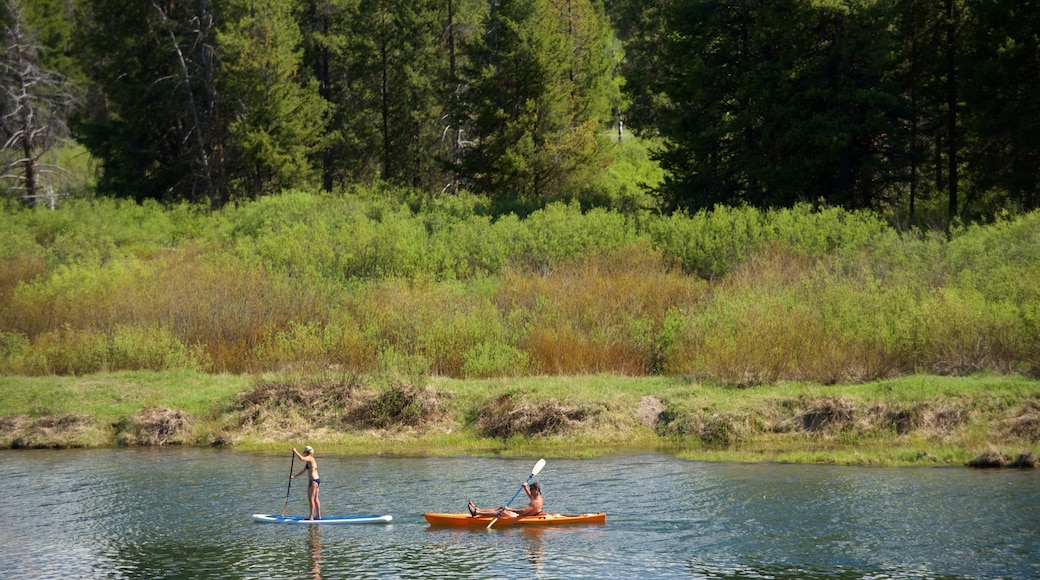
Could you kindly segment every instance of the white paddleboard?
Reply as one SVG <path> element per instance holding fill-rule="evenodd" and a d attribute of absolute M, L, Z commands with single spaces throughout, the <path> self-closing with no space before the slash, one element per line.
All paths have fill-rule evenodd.
<path fill-rule="evenodd" d="M 391 515 L 353 515 L 326 517 L 316 520 L 308 520 L 301 516 L 288 516 L 264 514 L 253 514 L 252 519 L 259 522 L 293 524 L 362 524 L 389 523 L 393 519 Z"/>

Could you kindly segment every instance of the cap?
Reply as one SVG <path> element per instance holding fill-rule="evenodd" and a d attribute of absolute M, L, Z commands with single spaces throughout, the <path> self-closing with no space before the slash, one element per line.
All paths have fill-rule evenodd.
<path fill-rule="evenodd" d="M 313 452 L 313 448 L 310 446 L 305 446 L 304 449 L 304 453 L 311 453 Z"/>

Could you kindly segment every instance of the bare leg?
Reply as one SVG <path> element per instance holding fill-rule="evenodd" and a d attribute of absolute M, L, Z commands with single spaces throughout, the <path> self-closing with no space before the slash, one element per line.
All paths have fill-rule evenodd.
<path fill-rule="evenodd" d="M 512 517 L 516 517 L 516 513 L 503 507 L 495 508 L 478 508 L 470 501 L 468 505 L 468 508 L 472 516 L 499 516 L 501 511 L 501 516 Z"/>
<path fill-rule="evenodd" d="M 321 519 L 321 514 L 320 503 L 318 495 L 320 486 L 312 481 L 309 485 L 308 490 L 308 499 L 310 509 L 307 520 Z"/>

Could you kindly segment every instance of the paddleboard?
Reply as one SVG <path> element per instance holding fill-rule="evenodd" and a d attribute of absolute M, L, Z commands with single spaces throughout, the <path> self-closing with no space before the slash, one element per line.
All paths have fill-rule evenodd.
<path fill-rule="evenodd" d="M 253 514 L 252 519 L 259 522 L 273 523 L 296 524 L 370 524 L 389 523 L 393 519 L 391 515 L 353 515 L 326 517 L 316 520 L 308 520 L 301 516 L 288 516 L 264 514 Z"/>

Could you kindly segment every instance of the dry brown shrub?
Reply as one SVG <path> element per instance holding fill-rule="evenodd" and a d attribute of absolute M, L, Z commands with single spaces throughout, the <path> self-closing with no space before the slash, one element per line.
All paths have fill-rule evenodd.
<path fill-rule="evenodd" d="M 406 384 L 397 384 L 389 387 L 377 395 L 366 400 L 350 413 L 348 419 L 364 427 L 371 427 L 380 429 L 406 427 L 422 428 L 434 422 L 444 414 L 441 405 L 441 396 L 435 389 L 428 387 L 417 387 Z"/>
<path fill-rule="evenodd" d="M 982 468 L 998 468 L 1007 466 L 1011 464 L 1012 460 L 1011 456 L 997 451 L 988 451 L 967 462 L 969 467 Z"/>
<path fill-rule="evenodd" d="M 478 431 L 484 436 L 504 439 L 515 435 L 530 436 L 549 436 L 562 433 L 585 420 L 591 413 L 587 407 L 569 407 L 553 399 L 536 404 L 516 400 L 511 394 L 505 394 L 488 403 L 480 409 L 476 423 Z"/>
<path fill-rule="evenodd" d="M 668 314 L 704 300 L 708 287 L 705 282 L 685 275 L 667 261 L 661 252 L 644 243 L 637 243 L 618 249 L 561 261 L 554 268 L 541 270 L 539 276 L 526 269 L 507 269 L 495 300 L 499 311 L 523 313 L 530 318 L 526 323 L 527 334 L 521 341 L 520 348 L 529 354 L 532 371 L 536 373 L 557 374 L 613 373 L 627 375 L 646 375 L 666 366 L 666 345 L 655 339 L 662 333 Z"/>
<path fill-rule="evenodd" d="M 239 395 L 232 409 L 240 412 L 239 421 L 241 425 L 261 426 L 270 422 L 284 423 L 291 415 L 313 424 L 319 425 L 336 422 L 342 412 L 351 410 L 362 403 L 362 376 L 348 373 L 334 376 L 296 377 L 262 377 L 257 379 L 253 388 Z"/>
<path fill-rule="evenodd" d="M 801 424 L 803 429 L 816 433 L 829 433 L 839 431 L 850 425 L 854 417 L 854 405 L 849 401 L 839 397 L 826 397 L 826 398 L 810 401 L 805 410 L 801 415 Z"/>
<path fill-rule="evenodd" d="M 118 441 L 121 445 L 130 446 L 162 446 L 168 444 L 189 444 L 191 419 L 183 411 L 164 408 L 148 407 L 142 409 L 131 418 L 127 425 L 118 435 Z"/>
<path fill-rule="evenodd" d="M 1010 426 L 1008 430 L 1011 435 L 1018 437 L 1031 442 L 1036 442 L 1040 441 L 1040 404 L 1033 403 L 1028 406 L 1016 417 L 1009 419 Z"/>
<path fill-rule="evenodd" d="M 10 448 L 21 449 L 63 448 L 83 446 L 82 439 L 90 431 L 99 428 L 90 417 L 80 414 L 66 414 L 55 417 L 49 416 L 33 419 L 25 416 L 5 417 L 0 420 L 0 441 L 5 441 Z"/>
<path fill-rule="evenodd" d="M 46 273 L 47 267 L 42 259 L 27 252 L 23 252 L 17 255 L 0 260 L 0 303 L 7 303 L 14 290 L 20 283 L 29 282 L 41 277 Z"/>
<path fill-rule="evenodd" d="M 567 375 L 601 373 L 635 376 L 647 375 L 650 371 L 647 358 L 641 350 L 621 336 L 598 339 L 587 332 L 573 328 L 567 322 L 554 326 L 543 326 L 532 330 L 521 346 L 530 356 L 531 364 L 537 371 L 549 374 Z"/>

